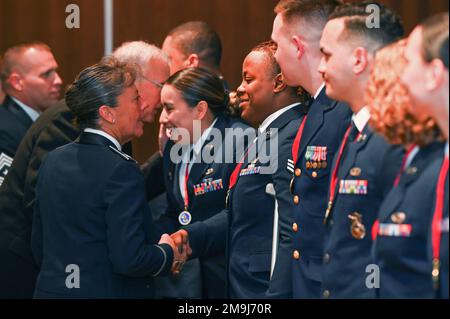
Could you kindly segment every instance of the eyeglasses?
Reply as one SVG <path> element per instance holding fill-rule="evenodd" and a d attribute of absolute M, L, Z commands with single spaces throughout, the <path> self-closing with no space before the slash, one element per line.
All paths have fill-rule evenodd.
<path fill-rule="evenodd" d="M 161 89 L 163 87 L 164 83 L 161 83 L 151 79 L 144 76 L 141 76 L 141 78 L 148 81 L 157 87 Z"/>

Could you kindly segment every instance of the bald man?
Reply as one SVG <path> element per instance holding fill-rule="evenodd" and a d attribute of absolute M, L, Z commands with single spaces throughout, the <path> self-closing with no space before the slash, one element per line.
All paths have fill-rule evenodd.
<path fill-rule="evenodd" d="M 21 140 L 31 125 L 43 111 L 56 104 L 60 97 L 62 81 L 57 71 L 58 65 L 50 49 L 46 44 L 38 42 L 17 45 L 8 49 L 3 56 L 3 61 L 1 65 L 0 74 L 3 90 L 6 95 L 0 110 L 0 187 L 11 164 Z"/>

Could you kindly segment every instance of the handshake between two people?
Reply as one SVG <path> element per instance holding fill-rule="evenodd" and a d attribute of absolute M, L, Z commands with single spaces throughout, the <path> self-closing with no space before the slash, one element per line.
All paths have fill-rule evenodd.
<path fill-rule="evenodd" d="M 182 229 L 174 233 L 169 236 L 168 234 L 163 234 L 158 244 L 167 244 L 171 246 L 173 251 L 174 256 L 171 270 L 173 275 L 179 275 L 184 265 L 189 257 L 193 253 L 189 244 L 188 232 Z"/>

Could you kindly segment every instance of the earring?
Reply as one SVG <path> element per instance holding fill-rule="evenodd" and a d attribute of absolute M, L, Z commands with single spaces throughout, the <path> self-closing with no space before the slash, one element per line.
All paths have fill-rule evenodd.
<path fill-rule="evenodd" d="M 116 119 L 113 119 L 112 122 L 112 124 L 115 124 L 116 123 Z"/>

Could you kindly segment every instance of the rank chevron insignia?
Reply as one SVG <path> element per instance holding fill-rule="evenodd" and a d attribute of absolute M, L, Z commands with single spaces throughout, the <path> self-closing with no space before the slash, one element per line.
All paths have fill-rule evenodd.
<path fill-rule="evenodd" d="M 8 171 L 8 169 L 12 164 L 13 159 L 7 155 L 3 153 L 1 153 L 0 156 L 0 186 L 1 186 Z"/>

